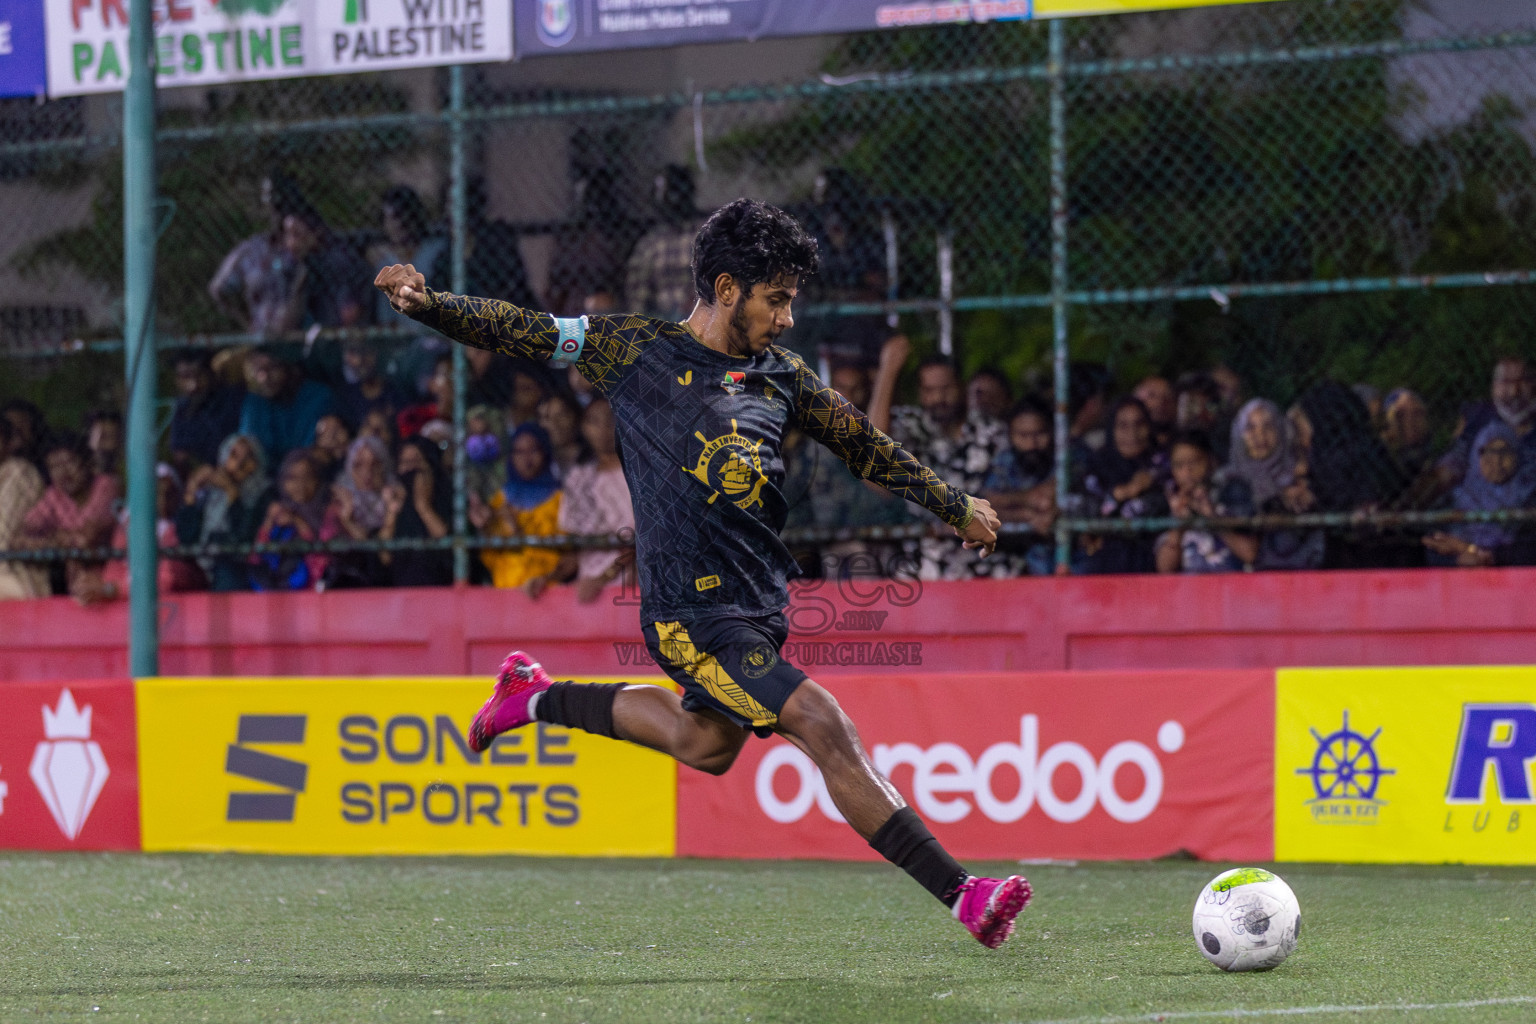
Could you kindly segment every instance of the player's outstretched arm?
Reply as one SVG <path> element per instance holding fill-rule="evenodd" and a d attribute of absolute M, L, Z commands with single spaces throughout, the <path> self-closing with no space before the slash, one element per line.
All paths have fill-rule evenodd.
<path fill-rule="evenodd" d="M 796 413 L 797 425 L 843 460 L 857 477 L 879 484 L 894 494 L 927 508 L 955 529 L 967 548 L 975 548 L 989 555 L 996 543 L 999 518 L 985 499 L 975 498 L 948 485 L 892 439 L 872 425 L 868 417 L 819 379 L 802 361 L 797 376 Z"/>
<path fill-rule="evenodd" d="M 429 290 L 424 276 L 411 265 L 396 265 L 383 268 L 376 277 L 375 286 L 387 296 L 393 308 L 455 341 L 486 350 L 523 358 L 548 358 L 555 354 L 562 339 L 561 322 L 551 315 L 528 310 L 500 300 L 464 296 Z"/>

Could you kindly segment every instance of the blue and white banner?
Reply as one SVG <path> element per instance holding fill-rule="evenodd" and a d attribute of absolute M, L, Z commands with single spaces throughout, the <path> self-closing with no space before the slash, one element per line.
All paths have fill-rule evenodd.
<path fill-rule="evenodd" d="M 46 85 L 43 0 L 0 0 L 0 96 L 33 96 L 43 94 Z"/>
<path fill-rule="evenodd" d="M 774 37 L 843 33 L 909 27 L 981 23 L 1258 2 L 1267 0 L 514 0 L 514 23 L 517 56 L 668 46 Z"/>

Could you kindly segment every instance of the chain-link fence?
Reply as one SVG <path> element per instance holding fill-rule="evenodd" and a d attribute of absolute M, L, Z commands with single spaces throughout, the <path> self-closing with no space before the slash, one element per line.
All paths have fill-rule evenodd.
<path fill-rule="evenodd" d="M 1467 461 L 1436 463 L 1463 423 L 1483 424 L 1496 359 L 1536 354 L 1536 157 L 1532 148 L 1536 13 L 1497 10 L 1506 23 L 1477 23 L 1477 5 L 1389 0 L 1328 4 L 1293 2 L 1081 20 L 902 30 L 780 44 L 526 61 L 519 64 L 165 90 L 159 95 L 158 190 L 166 198 L 155 291 L 160 348 L 210 347 L 234 384 L 247 346 L 282 341 L 314 378 L 348 381 L 343 341 L 366 338 L 408 403 L 428 404 L 438 342 L 389 312 L 367 286 L 376 267 L 414 261 L 432 283 L 574 314 L 623 302 L 635 279 L 626 262 L 649 231 L 687 223 L 677 183 L 692 181 L 697 212 L 745 193 L 785 205 L 819 228 L 829 271 L 808 289 L 794 345 L 813 356 L 877 356 L 878 341 L 899 327 L 923 351 L 952 353 L 966 372 L 996 366 L 1017 397 L 1033 387 L 1058 401 L 1058 517 L 1035 517 L 1012 529 L 1052 531 L 1061 567 L 1114 531 L 1147 534 L 1225 509 L 1150 504 L 1103 520 L 1098 502 L 1070 500 L 1116 437 L 1104 402 L 1152 376 L 1173 382 L 1171 408 L 1150 388 L 1154 434 L 1189 424 L 1211 431 L 1224 459 L 1240 402 L 1255 395 L 1300 412 L 1295 429 L 1311 435 L 1314 472 L 1377 480 L 1344 499 L 1228 507 L 1346 532 L 1390 562 L 1422 560 L 1420 536 L 1444 521 L 1504 515 L 1454 498 Z M 0 102 L 1 341 L 8 392 L 37 398 L 58 427 L 121 401 L 121 106 L 116 97 Z M 1523 379 L 1498 413 L 1524 437 L 1524 413 L 1536 381 Z M 461 366 L 457 392 L 437 404 L 474 401 L 482 368 Z M 162 355 L 161 396 L 176 395 L 171 361 Z"/>

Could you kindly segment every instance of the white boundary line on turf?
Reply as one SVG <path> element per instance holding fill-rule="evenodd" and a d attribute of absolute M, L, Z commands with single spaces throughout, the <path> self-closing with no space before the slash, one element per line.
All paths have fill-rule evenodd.
<path fill-rule="evenodd" d="M 1354 1013 L 1423 1011 L 1536 1004 L 1536 996 L 1520 996 L 1442 1003 L 1418 1003 L 1327 1005 L 1303 1007 L 1245 1009 L 1237 1008 L 1224 1010 L 1152 1012 L 1127 1016 L 1087 1017 L 1031 1022 L 1031 1024 L 1133 1024 L 1144 1022 L 1301 1016 L 1329 1013 Z"/>

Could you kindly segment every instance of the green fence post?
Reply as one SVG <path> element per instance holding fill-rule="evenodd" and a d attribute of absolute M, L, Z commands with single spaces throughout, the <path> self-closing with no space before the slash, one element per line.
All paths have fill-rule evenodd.
<path fill-rule="evenodd" d="M 449 68 L 450 96 L 450 248 L 451 290 L 461 295 L 467 290 L 466 271 L 467 191 L 466 174 L 464 99 L 464 69 L 460 64 Z M 454 387 L 453 444 L 453 496 L 454 578 L 457 585 L 468 581 L 468 553 L 465 543 L 467 532 L 467 505 L 465 463 L 465 414 L 467 363 L 464 347 L 457 343 L 452 346 Z"/>
<path fill-rule="evenodd" d="M 1066 572 L 1070 563 L 1071 533 L 1066 518 L 1070 478 L 1068 304 L 1068 234 L 1064 23 L 1060 18 L 1049 22 L 1048 70 L 1050 85 L 1049 117 L 1051 240 L 1051 305 L 1053 321 L 1054 419 L 1056 498 L 1058 516 L 1055 532 L 1055 566 L 1058 573 Z"/>
<path fill-rule="evenodd" d="M 155 70 L 151 4 L 145 0 L 129 3 L 129 64 L 123 110 L 124 243 L 124 304 L 125 370 L 128 399 L 125 442 L 128 502 L 127 553 L 131 581 L 130 596 L 129 671 L 135 678 L 159 674 L 155 472 L 157 433 L 155 427 L 156 362 L 154 332 L 154 285 L 156 254 L 155 191 Z"/>

